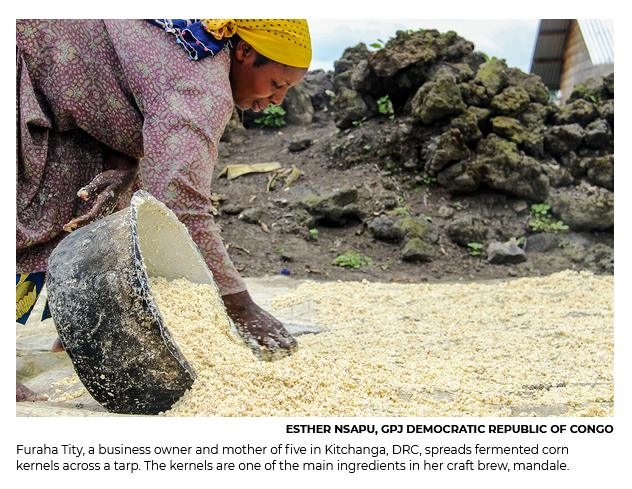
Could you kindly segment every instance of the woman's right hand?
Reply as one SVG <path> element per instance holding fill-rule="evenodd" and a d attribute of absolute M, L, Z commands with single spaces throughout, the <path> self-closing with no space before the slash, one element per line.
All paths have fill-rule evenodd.
<path fill-rule="evenodd" d="M 286 329 L 281 322 L 254 302 L 247 291 L 222 296 L 228 315 L 232 320 L 240 336 L 250 348 L 255 356 L 261 360 L 272 361 L 278 360 L 294 353 L 298 347 L 298 342 Z"/>

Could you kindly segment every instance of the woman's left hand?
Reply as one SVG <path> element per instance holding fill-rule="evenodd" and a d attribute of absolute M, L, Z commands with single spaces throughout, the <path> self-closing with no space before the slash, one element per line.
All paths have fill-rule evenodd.
<path fill-rule="evenodd" d="M 116 166 L 116 169 L 108 170 L 98 175 L 87 185 L 79 190 L 77 196 L 85 200 L 98 196 L 89 212 L 72 220 L 63 226 L 64 231 L 69 232 L 111 214 L 117 207 L 122 195 L 133 183 L 139 170 L 139 160 L 107 148 L 105 156 L 107 166 Z"/>
<path fill-rule="evenodd" d="M 233 321 L 238 332 L 257 357 L 262 360 L 269 361 L 274 361 L 290 355 L 295 352 L 298 347 L 297 341 L 285 328 L 282 323 L 254 302 L 247 291 L 241 293 L 226 295 L 222 297 L 229 316 Z"/>

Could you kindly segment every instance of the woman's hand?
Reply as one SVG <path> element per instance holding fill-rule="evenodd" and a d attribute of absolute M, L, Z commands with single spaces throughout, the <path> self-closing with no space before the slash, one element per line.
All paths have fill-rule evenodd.
<path fill-rule="evenodd" d="M 99 174 L 87 185 L 79 190 L 77 196 L 85 200 L 98 196 L 89 212 L 72 220 L 63 226 L 64 231 L 69 232 L 111 214 L 117 207 L 122 195 L 133 183 L 139 170 L 139 160 L 133 158 L 108 148 L 105 154 L 106 166 L 116 166 L 116 169 L 109 170 Z"/>
<path fill-rule="evenodd" d="M 267 361 L 274 361 L 290 355 L 299 347 L 296 340 L 277 319 L 257 305 L 251 298 L 248 291 L 235 294 L 227 295 L 222 297 L 229 316 L 233 321 L 239 334 L 251 349 L 257 358 Z"/>
<path fill-rule="evenodd" d="M 16 402 L 35 401 L 44 401 L 48 400 L 47 396 L 42 395 L 38 394 L 25 386 L 16 382 Z"/>

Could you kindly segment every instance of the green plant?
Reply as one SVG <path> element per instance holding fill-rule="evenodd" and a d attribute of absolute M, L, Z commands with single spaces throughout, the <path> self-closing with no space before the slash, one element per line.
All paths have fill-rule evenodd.
<path fill-rule="evenodd" d="M 367 151 L 371 149 L 371 145 L 366 145 L 362 148 Z"/>
<path fill-rule="evenodd" d="M 370 46 L 375 48 L 380 49 L 384 47 L 385 45 L 384 41 L 383 41 L 380 39 L 378 39 L 376 43 L 371 43 Z"/>
<path fill-rule="evenodd" d="M 316 241 L 318 240 L 318 229 L 313 228 L 315 229 L 309 229 L 309 233 L 312 239 Z"/>
<path fill-rule="evenodd" d="M 277 127 L 282 126 L 286 124 L 284 117 L 286 111 L 280 106 L 271 105 L 263 111 L 264 117 L 262 117 L 255 119 L 255 123 L 263 125 L 267 127 Z"/>
<path fill-rule="evenodd" d="M 366 121 L 366 117 L 361 118 L 363 119 L 357 120 L 352 122 L 353 126 L 357 127 L 361 127 L 363 123 L 364 122 Z"/>
<path fill-rule="evenodd" d="M 533 204 L 531 207 L 531 214 L 535 219 L 528 223 L 533 229 L 534 232 L 543 231 L 541 232 L 553 233 L 557 234 L 560 230 L 567 230 L 569 226 L 564 225 L 562 221 L 552 222 L 549 217 L 548 212 L 550 209 L 550 205 L 546 204 Z"/>
<path fill-rule="evenodd" d="M 364 265 L 373 265 L 373 260 L 367 256 L 361 257 L 358 253 L 348 250 L 346 252 L 339 256 L 334 259 L 333 264 L 338 266 L 345 267 L 359 268 Z"/>
<path fill-rule="evenodd" d="M 569 226 L 568 225 L 564 225 L 562 221 L 557 221 L 559 222 L 550 223 L 549 228 L 549 232 L 554 232 L 552 233 L 556 234 L 560 231 L 568 230 Z"/>
<path fill-rule="evenodd" d="M 483 244 L 479 243 L 468 243 L 468 247 L 470 248 L 469 254 L 473 256 L 476 256 L 481 254 L 481 249 L 483 248 Z"/>
<path fill-rule="evenodd" d="M 422 176 L 423 182 L 425 185 L 430 185 L 434 183 L 436 183 L 437 179 L 435 177 L 431 177 L 427 174 L 425 174 Z"/>
<path fill-rule="evenodd" d="M 550 209 L 550 205 L 546 204 L 533 204 L 531 207 L 531 213 L 537 215 L 546 215 L 549 209 Z"/>
<path fill-rule="evenodd" d="M 276 250 L 275 252 L 278 253 L 283 253 L 285 252 L 287 248 L 286 247 L 282 247 L 282 248 Z"/>
<path fill-rule="evenodd" d="M 388 95 L 385 95 L 377 100 L 378 107 L 380 114 L 388 115 L 390 119 L 394 119 L 394 111 L 393 106 L 390 100 Z"/>
<path fill-rule="evenodd" d="M 393 265 L 392 259 L 389 259 L 387 263 L 383 264 L 380 266 L 382 270 L 386 271 L 389 267 Z"/>

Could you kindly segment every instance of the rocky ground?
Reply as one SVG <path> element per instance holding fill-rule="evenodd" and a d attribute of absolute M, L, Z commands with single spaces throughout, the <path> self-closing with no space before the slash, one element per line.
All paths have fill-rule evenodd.
<path fill-rule="evenodd" d="M 528 201 L 484 190 L 471 195 L 453 196 L 429 178 L 402 177 L 381 169 L 376 161 L 369 159 L 349 168 L 340 168 L 331 149 L 342 139 L 352 137 L 369 139 L 379 131 L 401 124 L 398 120 L 380 119 L 367 121 L 362 126 L 338 132 L 329 112 L 321 112 L 313 123 L 305 125 L 289 125 L 274 129 L 253 127 L 243 132 L 236 142 L 222 143 L 213 188 L 219 199 L 217 221 L 220 226 L 231 257 L 243 276 L 251 277 L 288 273 L 295 277 L 317 280 L 353 280 L 418 282 L 435 281 L 463 281 L 545 275 L 564 269 L 593 269 L 598 273 L 612 273 L 597 263 L 603 256 L 594 256 L 602 244 L 608 247 L 605 252 L 613 263 L 609 250 L 614 246 L 613 232 L 586 232 L 530 233 L 529 220 L 533 220 Z M 377 219 L 400 220 L 408 217 L 427 222 L 436 230 L 437 237 L 428 256 L 405 261 L 401 243 L 396 239 L 377 239 L 370 226 Z M 489 264 L 486 248 L 492 236 L 471 237 L 473 243 L 483 244 L 483 249 L 467 246 L 467 235 L 460 238 L 451 223 L 471 219 L 499 230 L 498 240 L 525 237 L 526 261 L 514 264 Z M 354 189 L 357 193 L 356 204 L 360 210 L 335 223 L 307 218 L 299 203 L 306 196 L 340 195 L 342 189 Z M 297 168 L 301 176 L 289 186 L 281 176 L 268 188 L 269 179 L 275 172 L 245 174 L 231 180 L 220 174 L 227 165 L 268 163 L 279 162 L 281 168 Z M 359 267 L 335 265 L 333 260 L 348 251 L 356 252 L 362 260 Z M 311 141 L 306 149 L 291 152 L 297 141 Z"/>
<path fill-rule="evenodd" d="M 568 269 L 614 274 L 614 74 L 583 80 L 562 107 L 549 100 L 551 95 L 538 76 L 524 73 L 474 50 L 474 45 L 453 32 L 423 31 L 398 31 L 380 50 L 371 53 L 363 44 L 346 49 L 333 72 L 309 71 L 299 86 L 288 90 L 283 106 L 283 125 L 275 126 L 279 116 L 236 112 L 220 144 L 214 187 L 219 223 L 234 262 L 245 276 L 288 273 L 295 277 L 334 280 L 460 281 L 542 275 Z M 263 173 L 225 174 L 227 166 L 270 164 Z"/>

